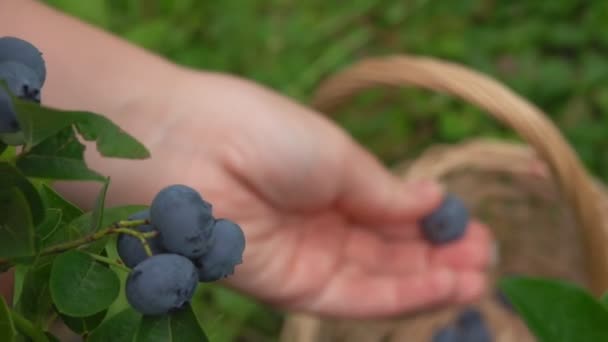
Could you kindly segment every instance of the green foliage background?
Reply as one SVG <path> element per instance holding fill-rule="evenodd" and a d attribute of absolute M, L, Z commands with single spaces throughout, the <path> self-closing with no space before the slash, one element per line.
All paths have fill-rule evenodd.
<path fill-rule="evenodd" d="M 605 151 L 608 144 L 608 65 L 605 59 L 608 48 L 608 2 L 564 0 L 543 1 L 473 0 L 449 1 L 408 0 L 295 1 L 285 0 L 228 0 L 216 1 L 170 0 L 44 0 L 50 4 L 177 62 L 195 68 L 228 72 L 258 81 L 302 102 L 307 102 L 316 86 L 323 77 L 367 56 L 403 53 L 432 56 L 459 62 L 493 76 L 543 109 L 560 128 L 594 174 L 607 181 L 608 155 Z M 399 91 L 366 93 L 337 117 L 338 122 L 388 164 L 417 153 L 432 143 L 458 141 L 470 137 L 489 136 L 517 139 L 513 134 L 494 122 L 477 109 L 447 96 L 414 89 L 404 89 Z M 281 320 L 278 314 L 226 289 L 212 287 L 199 295 L 209 305 L 203 311 L 212 340 L 229 341 L 240 335 L 242 340 L 274 340 L 279 329 Z"/>

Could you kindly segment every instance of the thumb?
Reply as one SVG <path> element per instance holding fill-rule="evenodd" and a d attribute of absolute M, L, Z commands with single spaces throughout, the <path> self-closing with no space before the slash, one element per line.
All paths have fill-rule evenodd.
<path fill-rule="evenodd" d="M 443 195 L 443 189 L 439 183 L 431 181 L 422 181 L 406 182 L 387 170 L 371 153 L 356 145 L 353 152 L 344 165 L 342 184 L 338 202 L 338 206 L 352 218 L 362 223 L 376 224 L 381 223 L 400 223 L 406 221 L 417 221 L 440 205 Z"/>

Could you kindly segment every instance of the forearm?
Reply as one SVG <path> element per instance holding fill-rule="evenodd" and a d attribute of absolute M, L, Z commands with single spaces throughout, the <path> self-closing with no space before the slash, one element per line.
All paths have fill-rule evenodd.
<path fill-rule="evenodd" d="M 0 36 L 17 36 L 30 42 L 41 50 L 47 65 L 47 80 L 43 88 L 42 103 L 46 105 L 66 109 L 79 109 L 92 111 L 111 116 L 120 115 L 121 110 L 130 103 L 144 100 L 150 96 L 157 96 L 161 92 L 154 89 L 159 86 L 170 92 L 172 81 L 180 72 L 180 68 L 163 59 L 103 31 L 53 9 L 37 1 L 29 0 L 1 0 L 0 5 Z"/>

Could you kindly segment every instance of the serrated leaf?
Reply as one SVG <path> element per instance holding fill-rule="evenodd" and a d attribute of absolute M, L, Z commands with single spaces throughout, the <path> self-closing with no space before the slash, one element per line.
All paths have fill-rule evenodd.
<path fill-rule="evenodd" d="M 105 179 L 102 175 L 88 168 L 84 160 L 84 154 L 85 146 L 80 143 L 77 138 L 73 128 L 70 126 L 61 130 L 57 134 L 46 139 L 26 153 L 19 156 L 16 163 L 18 168 L 26 175 L 30 177 L 34 177 L 58 180 L 92 180 L 99 181 Z"/>
<path fill-rule="evenodd" d="M 102 228 L 103 218 L 104 213 L 105 201 L 106 196 L 110 181 L 110 179 L 106 178 L 102 187 L 96 199 L 95 206 L 93 211 L 91 215 L 91 227 L 90 232 L 95 232 Z"/>
<path fill-rule="evenodd" d="M 86 342 L 132 342 L 139 325 L 142 316 L 131 308 L 127 308 L 104 321 L 104 322 L 91 332 Z"/>
<path fill-rule="evenodd" d="M 97 143 L 97 150 L 103 155 L 107 157 L 127 158 L 138 159 L 145 159 L 150 157 L 149 152 L 144 145 L 140 143 L 105 117 L 95 114 L 89 114 L 87 115 L 80 115 L 80 118 L 76 126 L 79 132 L 86 140 L 90 141 L 95 140 Z"/>
<path fill-rule="evenodd" d="M 31 212 L 27 201 L 20 189 L 14 187 L 7 189 L 3 189 L 0 193 L 0 258 L 11 258 L 28 257 L 35 254 L 35 235 Z"/>
<path fill-rule="evenodd" d="M 27 200 L 28 205 L 30 209 L 33 224 L 36 225 L 40 223 L 44 217 L 44 210 L 43 203 L 38 192 L 31 182 L 17 169 L 11 165 L 5 162 L 0 162 L 0 191 L 14 187 L 18 187 L 21 191 Z"/>
<path fill-rule="evenodd" d="M 86 253 L 75 251 L 70 251 L 56 257 L 53 263 L 50 279 L 50 289 L 51 297 L 59 312 L 69 316 L 78 317 L 91 316 L 108 308 L 117 297 L 120 289 L 120 283 L 115 273 L 111 270 L 103 266 Z"/>
<path fill-rule="evenodd" d="M 577 286 L 562 281 L 532 278 L 514 277 L 500 280 L 500 286 L 526 323 L 529 328 L 541 342 L 580 341 L 601 341 L 608 340 L 608 312 L 605 307 L 585 290 Z"/>
<path fill-rule="evenodd" d="M 14 341 L 17 334 L 11 316 L 9 309 L 4 299 L 4 297 L 0 296 L 0 341 L 10 342 Z"/>
<path fill-rule="evenodd" d="M 32 148 L 66 128 L 75 125 L 80 134 L 88 141 L 96 141 L 97 150 L 104 156 L 111 157 L 137 159 L 149 158 L 149 153 L 145 146 L 105 117 L 91 112 L 81 111 L 65 111 L 43 106 L 13 97 L 18 119 L 25 135 L 27 148 Z"/>
<path fill-rule="evenodd" d="M 91 316 L 85 317 L 73 317 L 66 315 L 60 314 L 62 321 L 74 332 L 80 335 L 88 334 L 98 326 L 104 319 L 106 315 L 107 311 L 105 310 Z"/>
<path fill-rule="evenodd" d="M 158 316 L 143 316 L 134 339 L 135 342 L 145 342 L 198 341 L 204 342 L 209 340 L 206 335 L 195 316 L 191 307 L 188 305 L 182 309 L 166 315 Z"/>
<path fill-rule="evenodd" d="M 25 274 L 21 291 L 16 307 L 19 312 L 37 325 L 41 324 L 47 320 L 52 307 L 52 302 L 49 289 L 49 281 L 52 263 L 53 258 L 48 257 L 41 260 L 36 264 L 28 268 Z"/>

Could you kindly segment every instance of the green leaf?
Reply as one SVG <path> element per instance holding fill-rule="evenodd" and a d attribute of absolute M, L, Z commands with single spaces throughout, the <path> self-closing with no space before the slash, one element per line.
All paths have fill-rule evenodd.
<path fill-rule="evenodd" d="M 49 342 L 61 342 L 58 338 L 51 333 L 50 332 L 46 332 L 44 333 L 47 338 Z"/>
<path fill-rule="evenodd" d="M 93 220 L 92 216 L 92 212 L 88 212 L 77 217 L 67 223 L 61 225 L 44 243 L 44 247 L 52 246 L 61 243 L 74 240 L 93 233 L 94 228 L 92 225 Z M 116 221 L 125 219 L 132 214 L 146 208 L 147 206 L 133 205 L 124 206 L 105 208 L 100 226 L 104 228 L 109 226 Z M 88 245 L 85 249 L 90 252 L 97 253 L 102 250 L 108 238 L 103 238 Z"/>
<path fill-rule="evenodd" d="M 69 251 L 57 257 L 53 264 L 50 279 L 50 290 L 53 301 L 59 312 L 70 316 L 79 317 L 91 316 L 109 307 L 118 295 L 120 288 L 119 280 L 114 272 L 100 264 L 87 254 L 77 251 Z"/>
<path fill-rule="evenodd" d="M 601 301 L 607 308 L 608 310 L 608 292 L 607 292 L 601 297 Z"/>
<path fill-rule="evenodd" d="M 34 226 L 38 224 L 44 219 L 44 210 L 43 203 L 38 192 L 31 182 L 17 169 L 11 165 L 5 162 L 0 162 L 0 190 L 10 188 L 14 186 L 18 187 L 22 192 L 28 202 Z"/>
<path fill-rule="evenodd" d="M 81 135 L 88 141 L 97 140 L 97 150 L 103 155 L 109 157 L 140 159 L 145 159 L 151 157 L 147 148 L 125 132 L 119 127 L 103 116 L 92 114 L 85 115 L 81 114 L 78 122 L 76 126 Z"/>
<path fill-rule="evenodd" d="M 576 286 L 562 281 L 542 279 L 513 277 L 500 280 L 500 286 L 527 324 L 530 329 L 540 341 L 552 342 L 569 341 L 601 341 L 608 340 L 608 312 L 605 307 L 585 290 Z"/>
<path fill-rule="evenodd" d="M 104 180 L 104 177 L 98 173 L 88 168 L 84 160 L 84 154 L 85 146 L 80 143 L 77 138 L 72 126 L 65 128 L 53 136 L 45 140 L 17 159 L 17 167 L 26 175 L 30 177 L 34 177 L 58 180 L 93 180 L 97 181 Z"/>
<path fill-rule="evenodd" d="M 46 214 L 44 220 L 35 228 L 35 232 L 39 249 L 44 245 L 44 241 L 49 239 L 57 230 L 61 223 L 62 217 L 62 213 L 60 209 L 48 208 L 46 210 Z"/>
<path fill-rule="evenodd" d="M 60 314 L 62 321 L 74 332 L 80 335 L 88 334 L 100 324 L 104 319 L 106 315 L 107 311 L 105 310 L 91 316 L 83 317 L 73 317 L 66 315 Z"/>
<path fill-rule="evenodd" d="M 0 257 L 5 258 L 29 257 L 35 254 L 35 233 L 30 210 L 26 198 L 18 188 L 14 187 L 0 191 Z"/>
<path fill-rule="evenodd" d="M 87 340 L 87 342 L 132 342 L 139 325 L 142 316 L 131 308 L 127 308 L 106 320 L 100 325 L 92 331 Z"/>
<path fill-rule="evenodd" d="M 75 219 L 83 214 L 83 211 L 78 207 L 64 198 L 48 185 L 43 184 L 41 190 L 41 196 L 44 203 L 47 208 L 53 208 L 61 210 L 62 214 L 62 223 L 68 223 Z"/>
<path fill-rule="evenodd" d="M 16 147 L 14 146 L 8 146 L 4 148 L 3 152 L 0 153 L 0 160 L 12 160 L 15 158 L 16 154 Z"/>
<path fill-rule="evenodd" d="M 124 206 L 105 208 L 104 209 L 101 222 L 99 226 L 104 228 L 109 226 L 117 221 L 126 219 L 128 216 L 146 208 L 146 206 L 136 205 L 128 205 Z M 81 236 L 87 234 L 94 232 L 96 227 L 92 223 L 93 221 L 92 212 L 88 212 L 73 220 L 70 224 L 74 230 L 79 232 Z"/>
<path fill-rule="evenodd" d="M 64 198 L 46 184 L 43 184 L 41 188 L 41 193 L 43 201 L 46 207 L 50 209 L 60 210 L 62 214 L 61 217 L 61 221 L 58 227 L 48 235 L 47 234 L 42 242 L 42 248 L 55 244 L 71 240 L 81 236 L 80 232 L 75 230 L 72 226 L 69 225 L 73 220 L 83 215 L 83 211 L 79 208 Z"/>
<path fill-rule="evenodd" d="M 91 215 L 91 227 L 90 232 L 96 232 L 102 228 L 105 200 L 110 181 L 109 178 L 106 178 L 102 187 L 97 197 L 94 209 Z"/>
<path fill-rule="evenodd" d="M 13 342 L 16 336 L 16 331 L 11 316 L 9 309 L 4 299 L 4 297 L 0 296 L 0 341 Z"/>
<path fill-rule="evenodd" d="M 2 154 L 6 149 L 9 146 L 4 143 L 0 141 L 0 155 L 2 155 Z"/>
<path fill-rule="evenodd" d="M 22 315 L 32 321 L 34 324 L 39 325 L 46 321 L 52 308 L 52 302 L 49 289 L 49 282 L 53 258 L 48 257 L 41 260 L 38 263 L 28 267 L 24 277 L 22 288 L 16 308 Z"/>
<path fill-rule="evenodd" d="M 144 159 L 150 156 L 148 150 L 143 145 L 130 135 L 125 132 L 108 119 L 98 114 L 84 111 L 65 111 L 47 107 L 13 97 L 13 102 L 16 108 L 17 116 L 26 137 L 26 147 L 32 148 L 66 128 L 75 125 L 80 134 L 87 140 L 91 141 L 95 140 L 97 144 L 97 150 L 103 155 L 107 157 L 138 159 Z"/>
<path fill-rule="evenodd" d="M 177 341 L 208 341 L 207 337 L 194 314 L 190 305 L 188 305 L 180 310 L 167 315 L 157 316 L 143 316 L 136 335 L 133 341 L 140 342 L 151 342 L 160 341 L 164 342 Z"/>

